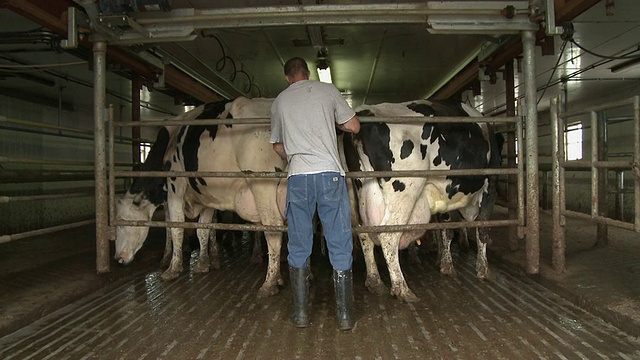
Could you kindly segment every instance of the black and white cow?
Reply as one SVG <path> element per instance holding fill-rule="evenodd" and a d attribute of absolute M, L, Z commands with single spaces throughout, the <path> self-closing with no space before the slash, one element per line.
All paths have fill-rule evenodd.
<path fill-rule="evenodd" d="M 486 123 L 424 123 L 417 119 L 415 124 L 362 123 L 360 134 L 344 136 L 344 153 L 349 171 L 431 170 L 487 168 L 497 166 L 499 154 L 496 150 L 495 139 Z M 439 176 L 431 175 L 426 177 L 358 178 L 354 180 L 361 223 L 366 226 L 415 224 L 428 223 L 434 214 L 459 211 L 466 220 L 490 217 L 494 195 L 492 176 Z M 377 269 L 373 252 L 374 244 L 381 246 L 390 274 L 392 295 L 409 302 L 418 300 L 406 283 L 399 264 L 398 251 L 405 248 L 422 235 L 424 231 L 395 232 L 359 234 L 367 268 L 366 286 L 371 290 L 379 293 L 386 290 Z M 449 116 L 482 116 L 476 110 L 465 104 L 417 100 L 403 103 L 384 103 L 376 105 L 364 105 L 356 109 L 358 116 L 398 117 Z M 478 241 L 477 273 L 480 278 L 488 276 L 485 236 Z M 451 266 L 451 255 L 442 257 L 441 268 Z"/>
<path fill-rule="evenodd" d="M 286 181 L 276 178 L 170 177 L 166 178 L 138 178 L 117 204 L 117 218 L 125 220 L 150 220 L 155 209 L 164 202 L 166 196 L 167 221 L 184 221 L 185 217 L 192 218 L 199 217 L 199 222 L 211 222 L 215 209 L 233 211 L 247 221 L 258 224 L 283 226 L 284 197 L 278 196 L 286 193 Z M 146 162 L 144 170 L 235 172 L 266 172 L 282 171 L 286 164 L 272 149 L 269 125 L 235 124 L 234 125 L 206 126 L 196 125 L 162 129 Z M 207 118 L 269 118 L 272 99 L 249 99 L 241 97 L 229 102 L 205 104 L 179 117 L 184 119 Z M 264 296 L 276 294 L 283 283 L 280 271 L 280 256 L 282 232 L 265 232 L 268 250 L 268 267 L 265 280 L 257 295 Z M 125 264 L 130 262 L 141 247 L 148 233 L 148 227 L 119 226 L 116 230 L 116 260 Z M 172 256 L 169 268 L 161 275 L 164 280 L 176 278 L 183 271 L 182 256 L 183 228 L 171 228 Z M 198 229 L 201 254 L 194 271 L 208 272 L 207 242 L 209 231 L 205 229 Z"/>

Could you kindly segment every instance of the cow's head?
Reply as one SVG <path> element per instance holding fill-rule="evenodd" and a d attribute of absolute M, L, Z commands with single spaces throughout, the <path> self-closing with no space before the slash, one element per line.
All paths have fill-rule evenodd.
<path fill-rule="evenodd" d="M 131 262 L 137 252 L 142 246 L 148 234 L 149 226 L 116 226 L 115 251 L 115 260 L 125 265 Z M 141 193 L 134 194 L 127 192 L 122 198 L 118 200 L 116 207 L 116 217 L 119 220 L 136 221 L 149 221 L 158 206 L 149 200 Z"/>

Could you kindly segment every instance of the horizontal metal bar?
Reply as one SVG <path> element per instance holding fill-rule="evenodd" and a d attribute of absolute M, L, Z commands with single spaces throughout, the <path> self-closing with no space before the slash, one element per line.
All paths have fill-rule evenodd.
<path fill-rule="evenodd" d="M 579 212 L 569 210 L 561 211 L 562 215 L 573 218 L 581 219 L 602 224 L 613 226 L 624 229 L 628 230 L 635 231 L 634 224 L 601 216 L 593 216 Z"/>
<path fill-rule="evenodd" d="M 364 116 L 358 117 L 361 123 L 391 123 L 406 124 L 429 123 L 508 123 L 520 121 L 522 117 L 448 117 L 444 116 L 422 117 L 385 117 Z M 203 126 L 216 125 L 224 125 L 247 124 L 265 125 L 270 124 L 270 118 L 235 118 L 231 119 L 189 119 L 175 120 L 171 119 L 163 120 L 134 121 L 124 122 L 113 122 L 114 127 L 140 127 L 163 126 L 174 126 L 197 125 Z"/>
<path fill-rule="evenodd" d="M 595 106 L 584 108 L 577 110 L 560 113 L 559 116 L 566 118 L 572 117 L 585 114 L 592 112 L 596 112 L 618 107 L 627 106 L 632 106 L 634 103 L 634 97 L 625 99 L 622 100 L 609 102 Z"/>
<path fill-rule="evenodd" d="M 598 160 L 600 161 L 578 160 L 572 160 L 570 161 L 561 161 L 560 166 L 566 169 L 573 168 L 579 171 L 582 169 L 601 168 L 606 169 L 631 170 L 633 164 L 629 161 L 622 160 L 608 161 Z"/>
<path fill-rule="evenodd" d="M 72 223 L 66 224 L 45 228 L 14 234 L 8 235 L 4 235 L 0 236 L 0 244 L 22 239 L 51 233 L 78 227 L 95 223 L 95 219 L 90 219 L 92 220 L 88 220 Z"/>
<path fill-rule="evenodd" d="M 359 226 L 352 229 L 353 232 L 358 233 L 389 232 L 411 231 L 418 230 L 467 228 L 470 227 L 500 227 L 516 225 L 522 225 L 514 218 L 509 220 L 469 221 L 418 224 L 398 225 L 366 226 Z M 110 226 L 137 226 L 160 227 L 186 228 L 226 230 L 257 231 L 269 231 L 284 232 L 288 231 L 288 226 L 266 225 L 242 224 L 214 223 L 182 222 L 152 221 L 135 221 L 113 220 Z"/>
<path fill-rule="evenodd" d="M 18 202 L 39 200 L 43 200 L 64 199 L 77 197 L 90 196 L 95 196 L 95 190 L 90 192 L 76 192 L 72 193 L 50 194 L 37 195 L 21 196 L 0 196 L 0 203 L 5 203 Z"/>
<path fill-rule="evenodd" d="M 241 27 L 299 24 L 305 24 L 316 23 L 316 18 L 324 21 L 316 24 L 340 24 L 346 21 L 350 23 L 403 23 L 407 22 L 424 23 L 427 15 L 456 15 L 460 16 L 501 15 L 504 8 L 508 5 L 513 6 L 519 15 L 528 16 L 528 1 L 497 2 L 475 1 L 447 2 L 428 1 L 420 3 L 392 4 L 318 4 L 287 6 L 269 6 L 234 8 L 197 9 L 191 8 L 175 9 L 168 12 L 142 12 L 135 14 L 135 22 L 140 25 L 153 25 L 157 26 L 168 24 L 187 26 L 199 28 L 205 24 L 215 27 L 220 27 L 220 23 L 228 25 L 234 23 Z"/>
<path fill-rule="evenodd" d="M 413 171 L 409 170 L 401 171 L 370 171 L 346 172 L 346 178 L 395 177 L 423 177 L 431 175 L 442 176 L 466 176 L 489 175 L 497 174 L 500 175 L 509 175 L 518 173 L 518 169 L 490 169 L 439 170 L 417 170 Z M 241 178 L 283 178 L 287 177 L 287 172 L 224 172 L 202 171 L 139 171 L 117 170 L 113 172 L 116 177 L 218 177 Z"/>

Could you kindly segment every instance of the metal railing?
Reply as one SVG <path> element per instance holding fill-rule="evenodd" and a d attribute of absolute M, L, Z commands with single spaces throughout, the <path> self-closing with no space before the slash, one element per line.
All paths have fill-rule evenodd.
<path fill-rule="evenodd" d="M 640 97 L 636 96 L 631 98 L 607 103 L 577 111 L 561 112 L 559 105 L 559 98 L 552 98 L 550 109 L 552 132 L 552 144 L 555 154 L 552 158 L 553 182 L 553 242 L 552 263 L 554 270 L 561 272 L 565 270 L 566 263 L 565 254 L 566 245 L 565 236 L 566 217 L 586 220 L 601 225 L 606 225 L 634 231 L 640 232 L 640 113 Z M 600 160 L 602 156 L 599 144 L 598 112 L 608 109 L 631 106 L 633 111 L 634 125 L 632 161 L 611 160 Z M 614 170 L 630 170 L 635 174 L 634 185 L 634 208 L 635 214 L 633 223 L 617 220 L 601 214 L 601 199 L 605 198 L 605 192 L 600 185 L 601 169 Z M 569 161 L 565 160 L 566 145 L 563 140 L 565 125 L 568 118 L 586 114 L 590 115 L 591 131 L 591 160 Z M 568 167 L 591 169 L 591 214 L 586 214 L 575 211 L 567 210 L 566 205 L 565 171 Z"/>
<path fill-rule="evenodd" d="M 385 171 L 346 172 L 346 178 L 378 177 L 424 177 L 432 175 L 447 176 L 502 175 L 516 175 L 518 184 L 518 205 L 517 218 L 508 220 L 468 221 L 445 223 L 435 223 L 400 225 L 368 226 L 360 226 L 352 229 L 355 233 L 370 232 L 395 232 L 417 230 L 446 229 L 474 227 L 524 226 L 524 176 L 523 161 L 520 157 L 517 168 L 448 170 Z M 274 231 L 283 232 L 287 231 L 287 226 L 212 223 L 208 224 L 188 222 L 146 221 L 129 221 L 115 219 L 115 197 L 110 193 L 109 209 L 110 219 L 109 224 L 111 238 L 114 236 L 113 227 L 118 226 L 180 227 L 187 228 L 199 228 L 229 230 L 262 231 Z M 113 166 L 113 153 L 109 153 L 109 189 L 112 189 L 116 177 L 193 177 L 197 176 L 208 177 L 263 178 L 287 178 L 287 172 L 228 172 L 184 171 L 144 171 L 116 170 Z M 515 123 L 517 136 L 522 139 L 523 134 L 522 121 L 521 117 L 497 117 L 493 118 L 465 117 L 360 117 L 361 123 L 372 122 L 380 122 L 404 124 L 427 123 L 474 123 L 481 122 L 504 123 Z M 250 124 L 257 125 L 267 125 L 271 122 L 269 118 L 235 118 L 233 119 L 203 119 L 127 122 L 121 122 L 109 121 L 109 139 L 115 131 L 115 127 L 149 126 L 204 125 Z M 519 149 L 518 153 L 521 158 L 524 149 Z M 523 141 L 519 141 L 521 148 Z"/>

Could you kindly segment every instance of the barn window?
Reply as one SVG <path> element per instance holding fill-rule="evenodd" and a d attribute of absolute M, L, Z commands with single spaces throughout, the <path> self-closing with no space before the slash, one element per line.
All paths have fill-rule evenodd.
<path fill-rule="evenodd" d="M 567 160 L 578 160 L 582 159 L 583 155 L 583 150 L 582 146 L 583 140 L 583 130 L 582 123 L 575 123 L 567 126 L 565 133 L 565 137 L 566 155 Z"/>
<path fill-rule="evenodd" d="M 140 152 L 139 150 L 140 156 L 140 163 L 144 163 L 150 151 L 151 147 L 151 143 L 147 142 L 141 142 L 139 145 Z"/>

